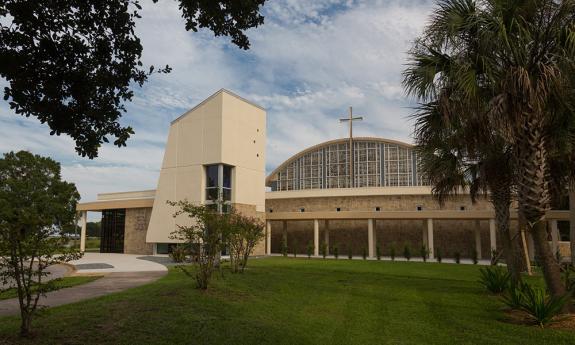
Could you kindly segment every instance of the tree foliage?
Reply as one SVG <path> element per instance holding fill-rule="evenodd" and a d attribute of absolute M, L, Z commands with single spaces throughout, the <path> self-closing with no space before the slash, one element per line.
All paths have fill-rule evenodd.
<path fill-rule="evenodd" d="M 173 217 L 183 215 L 189 219 L 181 221 L 187 225 L 178 224 L 178 229 L 171 234 L 172 239 L 184 242 L 183 248 L 199 248 L 197 255 L 198 269 L 194 274 L 185 267 L 181 267 L 187 274 L 195 276 L 199 289 L 207 289 L 213 272 L 223 249 L 227 248 L 230 252 L 231 263 L 233 273 L 244 272 L 249 258 L 255 247 L 265 237 L 265 225 L 260 219 L 242 214 L 232 207 L 228 213 L 221 213 L 211 205 L 196 205 L 186 200 L 175 202 L 169 201 L 168 204 L 179 208 Z"/>
<path fill-rule="evenodd" d="M 558 297 L 566 293 L 560 281 L 559 268 L 548 246 L 545 216 L 550 204 L 550 189 L 549 152 L 553 142 L 566 133 L 554 124 L 561 118 L 573 118 L 573 75 L 575 68 L 575 2 L 571 0 L 556 1 L 552 0 L 515 1 L 497 0 L 441 0 L 438 5 L 427 28 L 410 53 L 410 64 L 404 76 L 405 89 L 424 103 L 435 102 L 441 107 L 445 104 L 460 105 L 441 112 L 446 118 L 481 123 L 488 134 L 495 134 L 503 142 L 505 150 L 509 152 L 515 172 L 520 218 L 524 219 L 533 237 L 537 254 L 541 259 L 546 283 L 553 296 Z M 482 132 L 468 134 L 475 138 Z M 496 192 L 499 188 L 490 190 Z"/>
<path fill-rule="evenodd" d="M 17 290 L 21 317 L 21 335 L 26 336 L 30 333 L 32 319 L 38 305 L 39 298 L 46 292 L 54 288 L 53 284 L 45 279 L 49 274 L 46 270 L 49 266 L 62 262 L 66 262 L 79 258 L 81 253 L 70 249 L 64 249 L 69 240 L 63 233 L 63 227 L 74 222 L 76 202 L 80 199 L 75 185 L 61 180 L 60 165 L 52 159 L 39 156 L 24 151 L 7 153 L 0 161 L 0 283 L 5 286 L 15 286 Z"/>
<path fill-rule="evenodd" d="M 237 212 L 234 208 L 228 216 L 232 226 L 227 226 L 224 232 L 225 243 L 230 251 L 230 255 L 232 268 L 233 273 L 244 272 L 250 255 L 252 254 L 255 247 L 265 236 L 265 225 L 263 221 L 255 217 L 250 217 Z"/>
<path fill-rule="evenodd" d="M 225 229 L 230 223 L 228 215 L 219 213 L 215 210 L 205 205 L 197 205 L 185 200 L 175 202 L 171 201 L 166 202 L 171 206 L 178 207 L 173 217 L 183 216 L 187 217 L 184 221 L 185 225 L 177 224 L 177 229 L 171 234 L 170 238 L 183 242 L 189 249 L 199 245 L 199 250 L 197 255 L 198 271 L 189 270 L 186 266 L 179 266 L 186 274 L 195 278 L 198 288 L 204 290 L 208 288 L 209 284 L 220 254 L 224 246 L 223 238 Z"/>
<path fill-rule="evenodd" d="M 135 33 L 136 19 L 140 17 L 138 11 L 142 9 L 138 0 L 75 0 L 29 1 L 8 0 L 0 2 L 0 76 L 9 83 L 4 89 L 4 98 L 15 113 L 27 117 L 31 116 L 48 125 L 51 135 L 68 134 L 75 142 L 77 154 L 91 158 L 96 157 L 101 144 L 111 141 L 117 146 L 124 146 L 134 130 L 120 122 L 121 115 L 126 111 L 125 103 L 132 100 L 134 85 L 142 86 L 154 70 L 153 66 L 146 70 L 140 60 L 143 48 L 140 40 Z M 196 31 L 201 28 L 207 28 L 217 36 L 230 36 L 233 43 L 243 49 L 249 49 L 249 40 L 243 31 L 264 23 L 259 11 L 265 0 L 234 1 L 230 0 L 209 1 L 199 0 L 179 0 L 179 6 L 186 23 L 186 30 Z M 167 66 L 157 71 L 168 73 L 171 69 Z"/>

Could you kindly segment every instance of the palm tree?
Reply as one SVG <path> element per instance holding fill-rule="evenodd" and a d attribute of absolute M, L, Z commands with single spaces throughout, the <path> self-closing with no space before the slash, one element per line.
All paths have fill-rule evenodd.
<path fill-rule="evenodd" d="M 416 120 L 415 131 L 416 147 L 420 161 L 420 168 L 433 187 L 431 191 L 442 206 L 447 197 L 458 194 L 462 190 L 468 190 L 474 203 L 480 194 L 489 196 L 494 208 L 497 229 L 503 244 L 506 263 L 514 284 L 520 283 L 523 266 L 519 239 L 511 233 L 509 220 L 514 176 L 510 152 L 506 150 L 501 140 L 497 140 L 485 130 L 483 124 L 471 121 L 461 122 L 459 118 L 450 118 L 442 114 L 437 103 L 422 104 L 414 115 Z M 448 105 L 444 103 L 443 108 L 457 108 L 452 104 Z M 481 144 L 477 139 L 486 141 Z"/>
<path fill-rule="evenodd" d="M 575 15 L 575 1 L 533 0 L 506 1 L 502 0 L 442 0 L 434 13 L 429 26 L 410 54 L 412 62 L 405 72 L 404 84 L 408 92 L 424 102 L 437 101 L 441 104 L 446 103 L 442 98 L 447 97 L 457 103 L 480 111 L 452 111 L 448 116 L 465 118 L 478 117 L 511 148 L 517 179 L 517 196 L 520 215 L 526 222 L 533 237 L 537 256 L 542 266 L 547 286 L 553 296 L 562 296 L 565 292 L 560 275 L 560 269 L 548 245 L 545 214 L 549 207 L 549 180 L 546 141 L 555 134 L 546 130 L 553 117 L 552 107 L 559 95 L 574 88 L 568 77 L 575 71 L 575 33 L 573 26 Z M 482 111 L 481 104 L 489 104 L 487 111 Z"/>

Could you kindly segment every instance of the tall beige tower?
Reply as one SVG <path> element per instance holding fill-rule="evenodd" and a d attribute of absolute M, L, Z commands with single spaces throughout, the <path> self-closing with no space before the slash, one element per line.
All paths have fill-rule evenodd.
<path fill-rule="evenodd" d="M 176 228 L 176 223 L 181 225 L 190 220 L 182 217 L 176 219 L 172 216 L 176 210 L 165 202 L 184 200 L 200 204 L 210 203 L 214 196 L 221 196 L 226 203 L 231 204 L 241 211 L 265 213 L 265 156 L 266 134 L 266 112 L 263 108 L 248 101 L 223 88 L 175 120 L 171 124 L 147 233 L 145 242 L 157 244 L 157 249 L 166 244 L 176 242 L 169 237 Z"/>

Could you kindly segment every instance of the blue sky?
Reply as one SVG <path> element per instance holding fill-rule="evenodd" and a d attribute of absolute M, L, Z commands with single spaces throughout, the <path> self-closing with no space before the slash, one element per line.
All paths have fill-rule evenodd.
<path fill-rule="evenodd" d="M 144 65 L 173 66 L 172 74 L 154 76 L 143 88 L 136 88 L 136 94 L 121 122 L 133 127 L 136 133 L 124 149 L 108 145 L 102 148 L 98 158 L 91 160 L 76 156 L 72 141 L 67 137 L 49 137 L 49 130 L 34 119 L 28 119 L 12 114 L 5 101 L 0 101 L 0 151 L 29 150 L 38 154 L 51 156 L 61 162 L 65 179 L 76 184 L 84 201 L 95 200 L 98 192 L 155 189 L 170 121 L 221 88 L 226 88 L 265 107 L 268 115 L 267 167 L 268 172 L 295 153 L 309 146 L 328 140 L 346 136 L 348 128 L 337 122 L 351 104 L 356 114 L 364 116 L 364 121 L 353 126 L 356 136 L 376 136 L 411 142 L 412 123 L 408 118 L 411 104 L 401 88 L 401 74 L 406 62 L 406 53 L 415 37 L 420 34 L 431 11 L 432 1 L 398 0 L 383 1 L 325 0 L 269 0 L 264 9 L 265 25 L 247 31 L 252 45 L 250 51 L 243 51 L 230 44 L 227 38 L 216 38 L 208 31 L 186 32 L 175 1 L 163 0 L 156 4 L 143 0 L 144 9 L 137 30 L 144 46 L 143 61 Z"/>

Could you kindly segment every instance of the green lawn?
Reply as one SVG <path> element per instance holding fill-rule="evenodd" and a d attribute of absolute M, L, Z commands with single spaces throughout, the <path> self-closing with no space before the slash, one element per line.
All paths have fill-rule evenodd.
<path fill-rule="evenodd" d="M 88 252 L 99 252 L 100 250 L 100 238 L 98 237 L 87 237 L 86 240 L 85 247 L 85 251 Z M 79 239 L 77 240 L 70 240 L 70 246 L 74 248 L 79 249 L 80 247 L 80 241 Z"/>
<path fill-rule="evenodd" d="M 226 272 L 223 278 L 218 278 L 207 293 L 194 289 L 194 281 L 175 269 L 158 282 L 120 293 L 80 303 L 47 310 L 35 323 L 36 338 L 27 342 L 42 344 L 422 344 L 575 344 L 575 333 L 510 324 L 502 321 L 504 315 L 496 298 L 486 295 L 477 283 L 479 267 L 468 265 L 365 261 L 269 258 L 251 260 L 249 269 L 244 275 L 234 275 Z M 7 343 L 17 343 L 18 318 L 0 318 L 0 339 L 5 338 Z"/>
<path fill-rule="evenodd" d="M 55 283 L 56 287 L 60 289 L 62 288 L 66 288 L 88 283 L 94 281 L 102 276 L 76 276 L 74 277 L 64 277 L 56 280 Z M 17 289 L 8 289 L 10 290 L 0 291 L 0 300 L 8 299 L 17 297 Z"/>

